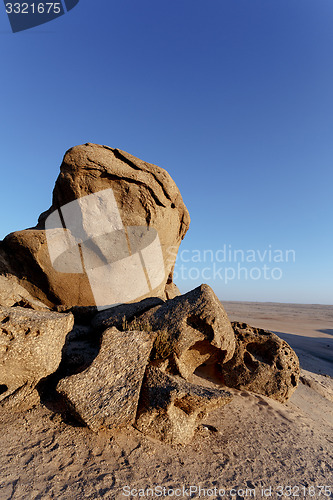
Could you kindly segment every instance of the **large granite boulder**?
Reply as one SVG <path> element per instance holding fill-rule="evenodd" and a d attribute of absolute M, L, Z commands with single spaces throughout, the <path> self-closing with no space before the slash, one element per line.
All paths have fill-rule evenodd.
<path fill-rule="evenodd" d="M 75 417 L 96 432 L 102 429 L 114 430 L 133 423 L 135 419 L 141 386 L 149 356 L 154 342 L 154 335 L 139 331 L 132 331 L 120 332 L 114 327 L 108 329 L 103 333 L 100 351 L 89 367 L 83 371 L 60 380 L 57 386 L 57 390 L 64 398 L 66 404 Z"/>
<path fill-rule="evenodd" d="M 142 432 L 161 441 L 171 444 L 186 444 L 190 442 L 196 429 L 209 411 L 221 407 L 231 401 L 231 394 L 226 391 L 208 388 L 188 383 L 179 376 L 174 376 L 165 372 L 162 366 L 148 365 L 142 388 L 135 427 Z"/>
<path fill-rule="evenodd" d="M 172 275 L 178 248 L 188 228 L 190 219 L 177 186 L 166 171 L 120 150 L 93 144 L 85 144 L 71 149 L 66 153 L 54 188 L 52 206 L 40 216 L 38 225 L 34 228 L 13 233 L 7 236 L 1 244 L 0 269 L 1 274 L 10 272 L 35 286 L 37 298 L 54 306 L 91 306 L 108 307 L 118 303 L 138 301 L 150 296 L 171 297 L 178 293 L 172 283 Z"/>
<path fill-rule="evenodd" d="M 295 390 L 299 382 L 300 370 L 298 357 L 291 347 L 283 340 L 273 333 L 257 328 L 252 327 L 244 323 L 233 322 L 232 324 L 235 333 L 236 343 L 235 353 L 232 359 L 220 367 L 224 383 L 228 386 L 238 389 L 244 389 L 273 398 L 281 402 L 287 401 Z"/>
<path fill-rule="evenodd" d="M 0 406 L 15 398 L 16 405 L 25 399 L 28 393 L 33 391 L 40 380 L 55 372 L 60 363 L 66 336 L 73 326 L 73 314 L 64 314 L 48 311 L 35 311 L 20 307 L 7 308 L 0 306 Z"/>
<path fill-rule="evenodd" d="M 170 358 L 177 372 L 186 379 L 194 372 L 197 367 L 205 363 L 209 364 L 224 363 L 231 359 L 234 353 L 235 345 L 234 333 L 231 324 L 223 307 L 213 291 L 209 286 L 204 284 L 185 294 L 174 298 L 152 308 L 130 321 L 128 327 L 134 329 L 152 331 L 157 333 L 151 358 L 156 360 Z"/>

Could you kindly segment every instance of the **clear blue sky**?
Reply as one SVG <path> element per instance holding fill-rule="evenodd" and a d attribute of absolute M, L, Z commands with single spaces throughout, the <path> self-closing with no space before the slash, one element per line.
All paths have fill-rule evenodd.
<path fill-rule="evenodd" d="M 185 266 L 184 276 L 176 280 L 183 292 L 207 281 L 222 300 L 250 300 L 333 304 L 333 226 L 332 222 L 333 152 L 333 0 L 81 0 L 69 14 L 42 26 L 20 33 L 12 34 L 4 7 L 0 5 L 1 79 L 1 154 L 0 239 L 12 231 L 35 225 L 38 215 L 50 206 L 52 190 L 64 152 L 71 146 L 89 141 L 120 148 L 167 169 L 179 187 L 192 218 L 191 227 L 181 246 L 183 258 L 176 264 Z M 295 262 L 262 262 L 242 263 L 250 272 L 253 267 L 278 267 L 282 273 L 281 279 L 244 279 L 233 279 L 226 283 L 223 273 L 203 280 L 214 268 L 232 267 L 237 275 L 238 262 L 216 262 L 216 252 L 225 245 L 232 250 L 295 250 Z M 203 260 L 204 249 L 213 251 L 213 262 L 186 262 L 196 249 Z"/>

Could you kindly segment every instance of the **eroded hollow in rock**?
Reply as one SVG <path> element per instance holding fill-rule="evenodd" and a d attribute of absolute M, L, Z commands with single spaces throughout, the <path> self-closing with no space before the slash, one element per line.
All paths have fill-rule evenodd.
<path fill-rule="evenodd" d="M 294 374 L 291 374 L 291 383 L 293 387 L 297 387 L 298 384 L 296 378 Z"/>
<path fill-rule="evenodd" d="M 207 324 L 207 322 L 199 316 L 195 314 L 192 314 L 187 318 L 186 323 L 191 327 L 196 330 L 197 330 L 205 335 L 207 340 L 210 342 L 212 342 L 214 338 L 214 331 L 211 325 Z"/>
<path fill-rule="evenodd" d="M 249 352 L 245 351 L 244 356 L 244 360 L 245 366 L 250 370 L 248 371 L 253 372 L 258 368 L 259 364 L 257 360 L 253 359 L 253 358 Z"/>
<path fill-rule="evenodd" d="M 222 372 L 220 366 L 223 362 L 227 353 L 225 350 L 218 349 L 213 346 L 207 341 L 202 341 L 196 343 L 186 354 L 191 352 L 196 351 L 196 353 L 201 355 L 200 363 L 198 363 L 194 371 L 194 375 L 219 385 L 224 385 Z"/>
<path fill-rule="evenodd" d="M 184 398 L 176 398 L 174 401 L 174 406 L 182 410 L 185 414 L 190 415 L 192 412 L 193 414 L 193 402 L 190 401 L 190 398 L 182 397 Z"/>
<path fill-rule="evenodd" d="M 214 373 L 214 380 L 220 382 L 222 381 L 216 372 L 216 367 L 224 361 L 226 355 L 226 351 L 215 347 L 207 340 L 203 340 L 195 343 L 192 347 L 182 354 L 181 359 L 175 360 L 177 366 L 182 376 L 186 371 L 188 371 L 187 375 L 194 373 L 202 378 L 206 378 L 211 379 Z"/>
<path fill-rule="evenodd" d="M 8 389 L 7 385 L 3 384 L 0 384 L 0 395 L 1 395 L 8 391 Z"/>
<path fill-rule="evenodd" d="M 269 365 L 273 365 L 276 353 L 276 347 L 274 343 L 269 343 L 267 342 L 263 343 L 251 342 L 246 346 L 246 350 L 257 360 Z"/>

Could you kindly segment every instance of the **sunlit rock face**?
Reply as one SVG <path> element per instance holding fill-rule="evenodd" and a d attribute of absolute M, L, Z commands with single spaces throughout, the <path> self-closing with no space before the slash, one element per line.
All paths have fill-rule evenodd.
<path fill-rule="evenodd" d="M 36 227 L 8 235 L 2 245 L 1 272 L 18 276 L 24 286 L 29 289 L 33 288 L 35 296 L 50 306 L 96 306 L 102 309 L 121 303 L 138 301 L 150 296 L 172 298 L 177 292 L 171 280 L 178 248 L 189 226 L 190 218 L 177 186 L 165 170 L 117 149 L 93 144 L 86 144 L 70 149 L 65 155 L 53 193 L 53 200 L 50 209 L 42 214 Z"/>

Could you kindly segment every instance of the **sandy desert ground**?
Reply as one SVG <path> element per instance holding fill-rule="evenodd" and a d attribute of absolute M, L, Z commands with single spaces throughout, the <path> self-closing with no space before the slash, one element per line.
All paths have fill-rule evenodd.
<path fill-rule="evenodd" d="M 297 351 L 302 367 L 302 381 L 288 403 L 282 404 L 268 398 L 243 391 L 232 390 L 234 397 L 230 404 L 212 413 L 198 430 L 192 443 L 187 446 L 171 447 L 145 437 L 133 428 L 126 429 L 114 436 L 107 433 L 94 434 L 84 428 L 62 420 L 61 416 L 38 404 L 31 410 L 18 416 L 11 414 L 1 416 L 0 465 L 0 499 L 110 499 L 133 498 L 231 498 L 333 498 L 333 339 L 333 306 L 223 302 L 231 320 L 242 321 L 277 332 Z M 205 379 L 199 373 L 194 376 L 196 382 L 205 385 L 215 385 L 211 380 Z"/>

